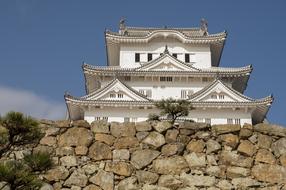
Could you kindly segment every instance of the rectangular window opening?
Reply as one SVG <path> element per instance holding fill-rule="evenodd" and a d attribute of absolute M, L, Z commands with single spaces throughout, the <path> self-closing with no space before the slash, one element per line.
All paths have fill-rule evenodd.
<path fill-rule="evenodd" d="M 240 119 L 235 119 L 235 124 L 240 125 L 241 124 Z"/>
<path fill-rule="evenodd" d="M 232 118 L 228 118 L 227 120 L 227 124 L 233 124 L 233 119 Z"/>
<path fill-rule="evenodd" d="M 123 94 L 118 94 L 118 98 L 123 98 Z"/>
<path fill-rule="evenodd" d="M 110 98 L 116 98 L 116 94 L 111 93 L 110 96 Z"/>
<path fill-rule="evenodd" d="M 177 58 L 177 53 L 173 53 L 172 56 L 176 58 Z"/>
<path fill-rule="evenodd" d="M 130 122 L 130 118 L 128 117 L 124 117 L 124 122 Z"/>
<path fill-rule="evenodd" d="M 148 53 L 147 56 L 147 60 L 150 61 L 152 60 L 152 53 Z"/>
<path fill-rule="evenodd" d="M 131 76 L 125 76 L 124 79 L 126 81 L 131 81 Z"/>
<path fill-rule="evenodd" d="M 185 54 L 185 61 L 186 63 L 190 63 L 190 54 Z"/>
<path fill-rule="evenodd" d="M 135 53 L 135 62 L 140 62 L 140 54 L 139 53 Z"/>

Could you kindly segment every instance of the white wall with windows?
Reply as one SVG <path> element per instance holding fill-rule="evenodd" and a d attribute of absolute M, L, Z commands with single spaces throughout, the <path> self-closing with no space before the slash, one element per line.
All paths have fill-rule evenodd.
<path fill-rule="evenodd" d="M 126 68 L 131 68 L 138 67 L 147 62 L 154 59 L 159 58 L 160 54 L 164 52 L 166 44 L 168 47 L 168 49 L 171 55 L 175 56 L 178 59 L 184 62 L 188 62 L 195 67 L 200 68 L 207 68 L 211 67 L 211 53 L 209 45 L 196 45 L 198 46 L 187 44 L 183 44 L 175 40 L 172 40 L 165 42 L 156 41 L 156 40 L 146 44 L 140 44 L 136 45 L 132 44 L 121 44 L 120 49 L 120 66 Z"/>
<path fill-rule="evenodd" d="M 155 108 L 149 110 L 148 107 L 140 107 L 142 108 L 134 107 L 133 108 L 127 107 L 113 107 L 111 110 L 110 107 L 104 107 L 102 108 L 98 108 L 92 111 L 85 111 L 84 119 L 91 123 L 92 121 L 97 120 L 106 120 L 109 122 L 122 122 L 126 121 L 133 122 L 138 122 L 147 120 L 150 113 L 159 113 L 159 110 Z M 238 124 L 242 125 L 246 123 L 252 124 L 251 114 L 252 113 L 243 109 L 239 110 L 229 109 L 221 109 L 213 108 L 203 109 L 199 109 L 191 110 L 188 118 L 198 122 L 208 123 L 213 125 L 218 124 Z"/>

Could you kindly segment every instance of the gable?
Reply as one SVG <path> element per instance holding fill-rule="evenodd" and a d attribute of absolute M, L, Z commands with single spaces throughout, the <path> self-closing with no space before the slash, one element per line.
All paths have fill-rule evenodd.
<path fill-rule="evenodd" d="M 240 93 L 236 91 L 230 87 L 224 84 L 220 81 L 218 80 L 216 80 L 208 86 L 194 94 L 192 96 L 190 100 L 192 101 L 207 102 L 248 102 L 252 101 L 252 99 L 248 97 L 247 97 Z"/>
<path fill-rule="evenodd" d="M 167 53 L 160 57 L 151 61 L 144 65 L 136 69 L 136 70 L 141 71 L 190 71 L 199 70 L 179 60 Z"/>
<path fill-rule="evenodd" d="M 125 101 L 149 101 L 149 100 L 138 92 L 137 92 L 126 85 L 119 80 L 117 78 L 110 83 L 98 90 L 89 95 L 88 95 L 84 97 L 88 100 L 106 100 Z"/>

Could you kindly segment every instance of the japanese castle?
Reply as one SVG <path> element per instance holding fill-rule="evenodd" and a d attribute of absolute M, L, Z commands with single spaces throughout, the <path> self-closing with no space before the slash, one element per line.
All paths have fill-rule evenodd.
<path fill-rule="evenodd" d="M 85 80 L 86 95 L 81 97 L 75 97 L 66 93 L 64 97 L 67 105 L 69 120 L 85 119 L 89 122 L 96 120 L 102 120 L 122 122 L 137 122 L 147 120 L 149 114 L 154 113 L 158 114 L 160 110 L 155 107 L 154 102 L 163 99 L 171 98 L 176 99 L 187 99 L 195 109 L 190 111 L 189 116 L 181 119 L 191 119 L 197 122 L 204 122 L 212 124 L 253 124 L 263 122 L 273 100 L 272 95 L 258 100 L 243 95 L 253 68 L 251 65 L 235 68 L 219 67 L 221 57 L 227 35 L 226 31 L 210 35 L 206 20 L 202 19 L 199 27 L 189 28 L 171 28 L 167 27 L 159 28 L 131 27 L 127 26 L 122 18 L 119 24 L 119 32 L 105 31 L 105 37 L 107 56 L 107 66 L 95 66 L 84 63 L 82 67 Z"/>

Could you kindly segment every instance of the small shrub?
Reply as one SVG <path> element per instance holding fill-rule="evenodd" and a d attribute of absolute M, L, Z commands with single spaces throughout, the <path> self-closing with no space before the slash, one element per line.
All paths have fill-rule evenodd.
<path fill-rule="evenodd" d="M 2 181 L 7 182 L 10 186 L 12 190 L 24 190 L 37 189 L 41 187 L 42 183 L 38 180 L 37 176 L 30 172 L 30 171 L 22 162 L 18 161 L 9 161 L 5 162 L 1 162 L 0 165 L 0 181 Z"/>
<path fill-rule="evenodd" d="M 4 127 L 8 129 L 10 137 L 10 142 L 14 144 L 24 144 L 40 138 L 41 135 L 40 130 L 38 126 L 38 122 L 32 118 L 28 116 L 24 116 L 22 113 L 18 112 L 8 112 L 5 117 L 2 118 L 2 122 Z"/>
<path fill-rule="evenodd" d="M 24 158 L 25 163 L 34 171 L 43 171 L 49 169 L 52 165 L 52 161 L 50 157 L 49 153 L 43 152 L 37 152 L 39 153 L 34 153 L 30 155 L 26 155 Z"/>
<path fill-rule="evenodd" d="M 1 148 L 1 147 L 8 143 L 9 139 L 9 131 L 5 128 L 0 125 L 0 150 Z"/>
<path fill-rule="evenodd" d="M 190 102 L 186 100 L 177 100 L 170 98 L 168 99 L 164 99 L 157 102 L 155 104 L 156 107 L 161 110 L 161 113 L 159 113 L 163 116 L 164 115 L 174 123 L 177 118 L 179 117 L 183 117 L 188 116 L 189 112 L 189 111 L 193 109 Z"/>
<path fill-rule="evenodd" d="M 160 116 L 156 114 L 149 114 L 148 117 L 148 121 L 159 121 L 160 120 Z"/>
<path fill-rule="evenodd" d="M 9 138 L 5 140 L 6 145 L 0 149 L 0 156 L 5 152 L 9 150 L 13 145 L 20 145 L 32 143 L 38 140 L 42 135 L 40 130 L 38 126 L 38 122 L 32 118 L 28 116 L 24 116 L 22 113 L 18 112 L 9 112 L 3 117 L 1 117 L 0 122 L 2 126 L 8 130 L 8 133 L 7 138 Z"/>

